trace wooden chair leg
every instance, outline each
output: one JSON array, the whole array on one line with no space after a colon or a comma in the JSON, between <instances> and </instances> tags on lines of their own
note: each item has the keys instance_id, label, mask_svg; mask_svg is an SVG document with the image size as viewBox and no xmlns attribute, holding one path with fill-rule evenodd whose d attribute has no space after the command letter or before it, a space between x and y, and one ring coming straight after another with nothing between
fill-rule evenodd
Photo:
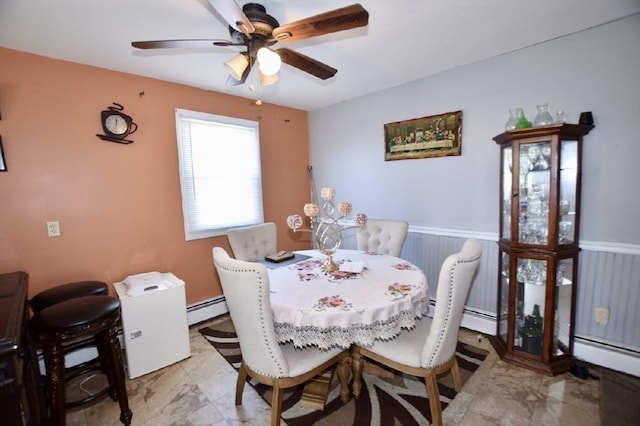
<instances>
[{"instance_id":1,"label":"wooden chair leg","mask_svg":"<svg viewBox=\"0 0 640 426\"><path fill-rule=\"evenodd\" d=\"M235 402L236 406L242 405L242 397L245 384L247 376L247 372L243 361L238 371L238 376L236 386L236 391Z\"/></svg>"},{"instance_id":2,"label":"wooden chair leg","mask_svg":"<svg viewBox=\"0 0 640 426\"><path fill-rule=\"evenodd\" d=\"M340 383L341 389L340 393L342 402L344 403L348 402L349 398L349 391L348 384L350 361L350 357L347 356L342 358L338 363L337 372L338 378Z\"/></svg>"},{"instance_id":3,"label":"wooden chair leg","mask_svg":"<svg viewBox=\"0 0 640 426\"><path fill-rule=\"evenodd\" d=\"M352 348L351 354L352 360L352 370L353 378L352 389L354 398L357 399L360 397L361 391L361 378L362 374L363 362L362 356L357 348Z\"/></svg>"},{"instance_id":4,"label":"wooden chair leg","mask_svg":"<svg viewBox=\"0 0 640 426\"><path fill-rule=\"evenodd\" d=\"M273 385L272 392L272 399L271 426L280 426L280 418L282 409L283 395L283 391L280 387L277 379Z\"/></svg>"},{"instance_id":5,"label":"wooden chair leg","mask_svg":"<svg viewBox=\"0 0 640 426\"><path fill-rule=\"evenodd\" d=\"M451 369L451 373L453 378L454 388L456 392L460 392L462 388L462 384L461 377L457 360L454 355L454 361L453 365Z\"/></svg>"},{"instance_id":6,"label":"wooden chair leg","mask_svg":"<svg viewBox=\"0 0 640 426\"><path fill-rule=\"evenodd\" d=\"M439 397L439 393L436 374L434 372L425 377L425 381L432 419L432 426L442 426L442 417L441 406Z\"/></svg>"}]
</instances>

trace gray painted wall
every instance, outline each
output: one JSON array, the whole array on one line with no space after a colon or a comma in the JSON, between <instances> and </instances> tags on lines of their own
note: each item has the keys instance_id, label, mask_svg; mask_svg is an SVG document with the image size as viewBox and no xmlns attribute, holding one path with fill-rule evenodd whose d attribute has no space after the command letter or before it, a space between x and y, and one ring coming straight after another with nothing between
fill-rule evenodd
<instances>
[{"instance_id":1,"label":"gray painted wall","mask_svg":"<svg viewBox=\"0 0 640 426\"><path fill-rule=\"evenodd\" d=\"M637 306L640 302L640 188L640 136L640 14L616 22L456 69L402 86L311 112L310 119L311 160L316 189L329 185L336 188L338 201L349 200L356 212L365 212L371 217L407 220L416 232L410 232L406 247L421 248L411 254L413 262L427 269L437 262L429 253L442 251L442 241L433 235L449 235L456 238L479 235L490 244L497 239L498 215L499 150L492 138L503 131L510 107L521 106L533 122L537 103L548 101L553 115L557 109L565 110L565 122L576 122L581 111L593 111L596 127L584 140L581 232L580 243L582 249L578 293L577 333L584 337L640 351L640 317ZM384 162L383 124L457 110L463 110L462 156ZM483 278L476 281L469 301L472 308L495 313L496 283L497 251L490 248ZM608 326L595 325L592 309L597 306L611 309ZM431 291L434 295L436 279L430 280ZM427 43L420 54L429 54ZM411 64L398 64L398 73L406 66Z\"/></svg>"},{"instance_id":2,"label":"gray painted wall","mask_svg":"<svg viewBox=\"0 0 640 426\"><path fill-rule=\"evenodd\" d=\"M593 110L596 127L585 137L583 165L582 234L583 240L640 244L640 190L626 185L640 183L640 139L638 135L640 119L640 14L617 22L484 61L455 69L430 78L311 112L310 117L311 156L316 186L335 186L338 199L348 199L353 203L355 211L365 211L372 217L391 217L408 220L412 225L497 232L499 148L492 138L503 131L510 107L522 106L532 122L538 102L548 101L552 112L563 108L567 122L577 122L580 111ZM448 112L463 110L462 156L384 162L383 125L387 123ZM399 71L411 64L398 64Z\"/></svg>"}]
</instances>

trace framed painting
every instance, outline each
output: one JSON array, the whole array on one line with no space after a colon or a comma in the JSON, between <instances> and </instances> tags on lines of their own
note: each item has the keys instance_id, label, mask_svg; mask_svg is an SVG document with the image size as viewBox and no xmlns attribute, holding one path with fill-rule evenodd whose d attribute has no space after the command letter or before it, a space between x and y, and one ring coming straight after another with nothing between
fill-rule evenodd
<instances>
[{"instance_id":1,"label":"framed painting","mask_svg":"<svg viewBox=\"0 0 640 426\"><path fill-rule=\"evenodd\" d=\"M384 124L385 144L385 161L461 155L462 119L462 111L457 111L392 123Z\"/></svg>"}]
</instances>

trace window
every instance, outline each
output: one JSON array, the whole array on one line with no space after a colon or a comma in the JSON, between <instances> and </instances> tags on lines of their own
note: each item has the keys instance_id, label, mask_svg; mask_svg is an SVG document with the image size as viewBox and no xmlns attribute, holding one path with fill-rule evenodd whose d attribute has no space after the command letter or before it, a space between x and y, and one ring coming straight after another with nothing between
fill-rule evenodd
<instances>
[{"instance_id":1,"label":"window","mask_svg":"<svg viewBox=\"0 0 640 426\"><path fill-rule=\"evenodd\" d=\"M185 232L185 240L191 240L225 234L229 228L255 224L263 222L262 189L260 159L259 129L258 122L179 109L176 109L176 123L179 165Z\"/></svg>"}]
</instances>

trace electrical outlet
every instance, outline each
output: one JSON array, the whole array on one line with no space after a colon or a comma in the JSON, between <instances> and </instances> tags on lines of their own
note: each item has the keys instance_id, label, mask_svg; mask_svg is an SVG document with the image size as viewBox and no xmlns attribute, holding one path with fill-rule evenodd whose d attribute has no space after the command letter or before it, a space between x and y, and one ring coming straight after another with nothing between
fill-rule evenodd
<instances>
[{"instance_id":1,"label":"electrical outlet","mask_svg":"<svg viewBox=\"0 0 640 426\"><path fill-rule=\"evenodd\" d=\"M595 322L599 324L603 324L603 325L608 323L609 311L607 308L596 307L595 310Z\"/></svg>"},{"instance_id":2,"label":"electrical outlet","mask_svg":"<svg viewBox=\"0 0 640 426\"><path fill-rule=\"evenodd\" d=\"M50 221L52 222L47 222L47 226L48 236L51 237L56 237L61 235L59 222L57 221Z\"/></svg>"}]
</instances>

